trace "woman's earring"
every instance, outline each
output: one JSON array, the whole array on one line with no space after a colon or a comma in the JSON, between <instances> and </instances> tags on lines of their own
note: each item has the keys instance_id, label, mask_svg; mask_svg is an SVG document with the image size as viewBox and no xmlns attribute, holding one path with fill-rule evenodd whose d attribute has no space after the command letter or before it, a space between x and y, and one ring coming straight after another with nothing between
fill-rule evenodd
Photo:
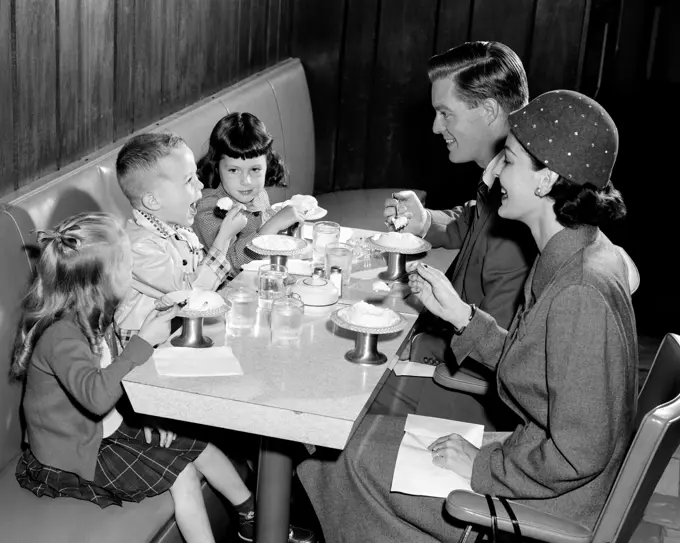
<instances>
[{"instance_id":1,"label":"woman's earring","mask_svg":"<svg viewBox=\"0 0 680 543\"><path fill-rule=\"evenodd\" d=\"M541 189L538 187L536 187L534 191L534 193L537 197L542 198L543 196Z\"/></svg>"}]
</instances>

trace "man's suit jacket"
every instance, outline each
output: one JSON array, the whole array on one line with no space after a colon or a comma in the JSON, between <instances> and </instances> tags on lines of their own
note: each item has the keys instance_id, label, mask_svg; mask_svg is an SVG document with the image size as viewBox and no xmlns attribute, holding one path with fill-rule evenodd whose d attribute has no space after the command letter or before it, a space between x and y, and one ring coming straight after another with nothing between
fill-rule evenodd
<instances>
[{"instance_id":1,"label":"man's suit jacket","mask_svg":"<svg viewBox=\"0 0 680 543\"><path fill-rule=\"evenodd\" d=\"M500 327L508 327L520 302L523 286L536 255L536 246L529 230L522 222L503 219L497 215L501 200L500 185L497 180L490 189L486 201L468 202L464 206L445 211L429 210L432 221L425 238L434 246L460 250L447 274L451 278L453 286L464 301L473 304L493 316ZM474 220L476 212L478 217Z\"/></svg>"},{"instance_id":2,"label":"man's suit jacket","mask_svg":"<svg viewBox=\"0 0 680 543\"><path fill-rule=\"evenodd\" d=\"M472 303L493 316L501 326L508 327L522 297L522 289L536 253L535 244L528 228L522 223L501 219L497 213L500 202L500 186L496 183L485 198L477 204L473 201L450 211L428 210L432 221L425 238L435 246L461 250L446 274L463 300ZM487 424L499 430L514 428L516 420L507 421L505 410L487 418L476 400L472 401L466 396L441 387L431 379L391 376L370 408L373 413L402 415L406 413L455 419ZM467 365L466 371L473 370L491 380L490 370L467 360L457 360L449 347L453 331L452 325L424 310L419 319L415 336L408 353L404 353L410 360L431 363L426 359L442 360ZM485 404L491 402L487 396Z\"/></svg>"}]
</instances>

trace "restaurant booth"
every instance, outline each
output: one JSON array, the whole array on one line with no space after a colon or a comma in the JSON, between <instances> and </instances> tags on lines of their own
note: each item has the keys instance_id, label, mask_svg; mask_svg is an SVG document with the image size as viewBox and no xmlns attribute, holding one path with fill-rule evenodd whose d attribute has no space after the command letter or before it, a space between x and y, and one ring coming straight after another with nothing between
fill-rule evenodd
<instances>
[{"instance_id":1,"label":"restaurant booth","mask_svg":"<svg viewBox=\"0 0 680 543\"><path fill-rule=\"evenodd\" d=\"M0 350L4 377L0 381L0 406L5 423L0 428L0 523L3 542L43 541L76 543L80 541L176 541L180 537L173 517L170 493L135 504L127 503L121 508L113 507L101 510L87 502L69 499L40 499L19 487L14 475L14 467L21 450L22 430L20 407L21 387L8 381L14 335L19 321L21 301L30 277L36 245L35 231L49 228L73 214L89 211L106 211L123 218L131 217L131 208L120 190L115 174L115 158L123 140L84 160L78 161L0 201L1 250L4 257L0 266L1 295ZM281 202L295 194L312 194L315 167L313 118L305 73L299 59L288 59L202 101L145 128L141 131L168 131L181 135L197 157L204 154L211 129L218 120L231 111L250 111L262 120L274 136L274 145L291 173L288 186L268 188L271 203ZM360 228L381 229L382 219L375 211L394 189L375 189L332 194L319 198L320 205L328 212L327 218ZM228 509L204 481L204 495L216 535L225 532L229 519ZM353 425L345 421L344 435L338 444L344 444ZM403 342L401 337L392 341L393 352ZM252 421L240 430L253 431ZM210 415L202 422L215 424ZM426 193L419 190L419 195L423 201Z\"/></svg>"},{"instance_id":2,"label":"restaurant booth","mask_svg":"<svg viewBox=\"0 0 680 543\"><path fill-rule=\"evenodd\" d=\"M12 76L0 81L0 96L13 98L0 113L0 124L9 128L0 136L0 180L14 179L0 186L0 489L0 543L181 542L169 493L137 503L103 509L81 500L40 498L20 488L13 472L25 438L21 412L22 387L7 379L20 309L36 256L36 234L79 212L104 211L128 219L132 212L115 176L115 157L131 133L174 132L184 139L198 160L206 151L214 124L229 112L252 112L264 122L290 175L287 186L267 188L272 205L298 194L315 195L326 220L340 223L352 237L364 240L386 229L382 215L383 202L396 190L412 188L423 203L435 209L470 198L465 186L443 185L441 178L466 171L451 168L440 146L432 151L430 96L422 62L432 54L472 38L505 40L526 59L535 93L559 86L597 93L608 72L605 59L615 48L615 27L631 19L619 18L616 2L540 2L511 9L505 1L441 2L394 1L368 2L329 2L320 10L314 0L213 1L209 10L200 2L173 2L173 10L151 1L103 0L99 3L18 0L0 5L0 66L11 66ZM373 288L378 266L402 266L405 259L376 263L377 253L371 250L338 307L364 300L385 303L401 316L402 328L370 339L335 324L328 313L308 314L302 344L307 354L269 348L266 327L249 339L226 337L220 320L205 324L205 331L230 344L246 375L234 385L195 378L180 382L157 375L151 362L129 374L123 385L136 411L198 425L217 436L226 429L261 436L258 497L263 543L279 542L288 523L292 465L286 442L342 449L385 379L408 345L423 306L413 296L389 297ZM639 456L632 459L605 520L632 534L659 479L673 476L676 500L679 432L669 410L649 419L637 440ZM652 385L671 399L679 383L680 338L668 334L662 344ZM233 532L233 512L204 481L202 489L215 537L226 541ZM591 541L593 535L558 522L552 533L528 512L520 521L536 524L531 535L558 542ZM445 507L459 518L489 526L483 503L462 495L452 495ZM352 347L376 349L386 356L386 364L361 366L347 360ZM478 393L489 389L485 381L458 382L443 370L434 377L441 386ZM433 248L419 257L445 271L457 252ZM647 393L645 409L654 409L660 397ZM510 518L498 516L505 531L513 531Z\"/></svg>"},{"instance_id":3,"label":"restaurant booth","mask_svg":"<svg viewBox=\"0 0 680 543\"><path fill-rule=\"evenodd\" d=\"M131 216L131 210L118 185L115 174L115 157L123 141L96 155L70 165L55 174L3 199L0 205L0 244L3 257L0 264L0 347L1 372L0 387L0 484L0 541L68 543L99 541L179 541L180 537L174 522L172 500L168 493L138 504L126 503L122 508L110 507L104 510L80 500L39 498L19 487L14 475L14 467L21 450L22 430L20 409L21 387L7 380L14 338L20 314L20 304L30 278L36 230L47 229L69 216L84 211L106 211L125 218ZM314 130L308 90L304 72L299 60L290 59L146 128L155 131L172 131L182 136L197 156L203 154L210 131L216 122L230 111L251 111L263 120L274 135L277 149L295 173L288 187L269 191L272 202L283 201L288 195L312 193L314 173ZM204 494L215 533L224 533L229 520L227 509L205 482Z\"/></svg>"}]
</instances>

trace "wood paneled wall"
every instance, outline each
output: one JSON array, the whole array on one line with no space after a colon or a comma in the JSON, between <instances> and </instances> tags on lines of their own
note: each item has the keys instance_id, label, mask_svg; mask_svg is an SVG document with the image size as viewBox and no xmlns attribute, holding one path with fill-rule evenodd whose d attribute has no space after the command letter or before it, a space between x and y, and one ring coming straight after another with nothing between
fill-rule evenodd
<instances>
[{"instance_id":1,"label":"wood paneled wall","mask_svg":"<svg viewBox=\"0 0 680 543\"><path fill-rule=\"evenodd\" d=\"M602 47L615 39L621 0L325 0L320 10L318 0L294 0L291 53L303 59L307 72L314 110L317 146L316 192L373 187L414 187L426 189L432 196L427 202L439 207L458 203L468 187L457 187L448 181L473 170L468 166L449 164L441 139L430 133L433 119L425 64L430 56L468 40L498 40L512 47L524 62L533 96L554 88L580 89L593 95L600 77ZM609 25L608 38L603 41L605 23Z\"/></svg>"},{"instance_id":2,"label":"wood paneled wall","mask_svg":"<svg viewBox=\"0 0 680 543\"><path fill-rule=\"evenodd\" d=\"M669 303L668 286L675 284L676 267L667 261L666 233L676 233L676 184L661 182L674 174L666 164L675 151L675 139L661 136L679 115L666 97L676 97L680 85L678 0L0 0L0 197L290 55L302 59L310 88L316 131L316 192L375 187L416 187L428 190L428 205L437 209L461 203L475 188L455 181L459 176L478 175L478 169L449 163L441 139L431 134L432 112L425 68L428 57L470 39L501 40L516 50L526 64L532 96L553 88L575 88L597 98L609 109L620 128L621 147L615 180L629 204L630 218L607 234L630 251L642 271L643 286L635 298L640 322L654 332L679 329L680 317L676 303Z\"/></svg>"},{"instance_id":3,"label":"wood paneled wall","mask_svg":"<svg viewBox=\"0 0 680 543\"><path fill-rule=\"evenodd\" d=\"M434 195L432 201L444 206L462 195L441 186L443 178L454 177L466 168L449 164L440 140L431 135L432 113L425 67L429 56L470 39L500 40L511 46L524 59L533 95L554 87L595 89L601 49L602 19L610 19L622 0L3 0L0 4L0 90L0 196L26 184L290 55L303 59L313 103L317 147L316 192L368 187L405 186L424 188Z\"/></svg>"},{"instance_id":4,"label":"wood paneled wall","mask_svg":"<svg viewBox=\"0 0 680 543\"><path fill-rule=\"evenodd\" d=\"M0 175L0 196L12 191L245 77L290 56L290 28L291 0L1 0L0 5Z\"/></svg>"}]
</instances>

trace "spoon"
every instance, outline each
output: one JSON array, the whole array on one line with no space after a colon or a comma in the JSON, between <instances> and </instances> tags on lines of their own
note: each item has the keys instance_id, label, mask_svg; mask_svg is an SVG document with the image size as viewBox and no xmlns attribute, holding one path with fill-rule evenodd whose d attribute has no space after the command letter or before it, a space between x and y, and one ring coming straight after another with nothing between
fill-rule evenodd
<instances>
[{"instance_id":1,"label":"spoon","mask_svg":"<svg viewBox=\"0 0 680 543\"><path fill-rule=\"evenodd\" d=\"M397 205L395 205L395 213L393 217L391 218L392 226L394 227L395 231L395 232L399 232L404 229L407 224L408 224L408 220L407 222L400 226L398 226L394 223L396 223L398 218L399 218L398 209L399 200L396 197L396 193L392 193L391 197L397 201Z\"/></svg>"},{"instance_id":2,"label":"spoon","mask_svg":"<svg viewBox=\"0 0 680 543\"><path fill-rule=\"evenodd\" d=\"M178 308L181 309L188 303L188 299L184 300L175 304L172 304L160 307L156 307L157 311L162 312L166 311L177 305Z\"/></svg>"}]
</instances>

